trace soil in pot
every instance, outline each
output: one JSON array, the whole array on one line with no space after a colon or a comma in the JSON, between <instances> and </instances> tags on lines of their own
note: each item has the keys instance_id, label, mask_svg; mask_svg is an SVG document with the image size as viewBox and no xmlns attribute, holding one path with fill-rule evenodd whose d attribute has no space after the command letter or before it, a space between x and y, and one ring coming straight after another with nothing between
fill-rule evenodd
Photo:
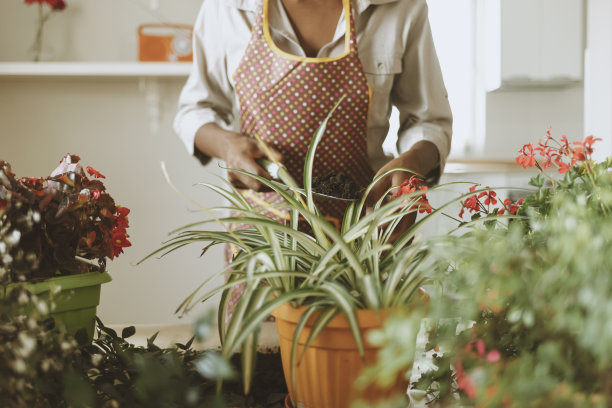
<instances>
[{"instance_id":1,"label":"soil in pot","mask_svg":"<svg viewBox=\"0 0 612 408\"><path fill-rule=\"evenodd\" d=\"M362 193L361 189L349 175L342 173L329 172L326 175L318 177L313 177L312 182L312 188L314 192L340 198L349 199L357 199L361 197Z\"/></svg>"}]
</instances>

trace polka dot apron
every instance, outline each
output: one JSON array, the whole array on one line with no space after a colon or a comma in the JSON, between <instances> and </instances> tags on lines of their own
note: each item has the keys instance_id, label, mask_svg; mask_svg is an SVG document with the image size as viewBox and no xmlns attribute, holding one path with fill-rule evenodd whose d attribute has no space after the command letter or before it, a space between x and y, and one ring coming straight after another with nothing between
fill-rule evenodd
<instances>
[{"instance_id":1,"label":"polka dot apron","mask_svg":"<svg viewBox=\"0 0 612 408\"><path fill-rule=\"evenodd\" d=\"M358 55L355 29L349 0L343 0L344 12L346 23L345 52L338 57L314 58L291 55L279 49L271 38L268 21L268 0L263 0L258 12L251 39L234 75L236 92L240 103L241 133L252 137L256 135L283 155L283 163L296 181L301 184L306 153L314 133L340 98L346 96L328 122L325 133L316 151L313 169L313 177L320 177L332 172L349 174L360 188L370 183L374 173L369 163L367 152L367 121L370 99L370 89ZM317 204L322 213L333 220L341 220L346 206L342 201L318 200ZM272 204L277 204L283 200L274 192L258 193L245 190L244 197L260 209L262 201ZM229 310L233 309L242 291L240 287L236 287L231 296ZM280 220L283 214L268 214Z\"/></svg>"}]
</instances>

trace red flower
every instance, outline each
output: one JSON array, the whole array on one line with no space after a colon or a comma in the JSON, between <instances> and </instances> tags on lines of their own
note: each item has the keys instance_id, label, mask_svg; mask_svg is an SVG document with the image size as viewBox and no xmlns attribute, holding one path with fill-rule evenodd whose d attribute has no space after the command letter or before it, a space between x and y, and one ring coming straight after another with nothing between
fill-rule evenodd
<instances>
[{"instance_id":1,"label":"red flower","mask_svg":"<svg viewBox=\"0 0 612 408\"><path fill-rule=\"evenodd\" d=\"M129 235L128 235L124 229L113 228L111 241L111 245L112 255L111 259L118 256L123 253L123 248L131 246L131 242L127 239Z\"/></svg>"},{"instance_id":2,"label":"red flower","mask_svg":"<svg viewBox=\"0 0 612 408\"><path fill-rule=\"evenodd\" d=\"M130 209L126 207L120 206L116 206L116 208L115 212L119 218L120 217L125 218L130 213Z\"/></svg>"},{"instance_id":3,"label":"red flower","mask_svg":"<svg viewBox=\"0 0 612 408\"><path fill-rule=\"evenodd\" d=\"M476 184L474 185L468 189L470 190L468 191L472 192L476 190L476 188L480 186L480 184Z\"/></svg>"},{"instance_id":4,"label":"red flower","mask_svg":"<svg viewBox=\"0 0 612 408\"><path fill-rule=\"evenodd\" d=\"M65 9L66 5L64 1L62 0L25 0L25 3L29 5L32 4L39 4L41 5L46 4L50 6L53 10L61 10Z\"/></svg>"},{"instance_id":5,"label":"red flower","mask_svg":"<svg viewBox=\"0 0 612 408\"><path fill-rule=\"evenodd\" d=\"M32 4L41 4L39 5L48 4L51 9L60 11L65 9L66 7L64 0L25 0L25 3L29 5Z\"/></svg>"},{"instance_id":6,"label":"red flower","mask_svg":"<svg viewBox=\"0 0 612 408\"><path fill-rule=\"evenodd\" d=\"M418 208L420 214L421 213L426 213L430 214L433 210L432 206L430 204L427 199L425 194L423 194L412 208L413 209Z\"/></svg>"},{"instance_id":7,"label":"red flower","mask_svg":"<svg viewBox=\"0 0 612 408\"><path fill-rule=\"evenodd\" d=\"M571 166L572 166L577 162L586 160L586 158L584 154L584 148L582 144L582 142L574 142L573 154L571 160Z\"/></svg>"},{"instance_id":8,"label":"red flower","mask_svg":"<svg viewBox=\"0 0 612 408\"><path fill-rule=\"evenodd\" d=\"M562 135L561 138L561 146L559 149L559 154L564 155L568 155L570 150L569 142L567 139L566 135Z\"/></svg>"},{"instance_id":9,"label":"red flower","mask_svg":"<svg viewBox=\"0 0 612 408\"><path fill-rule=\"evenodd\" d=\"M535 158L533 146L531 144L527 144L522 147L519 151L520 155L515 159L516 163L520 164L524 168L531 167L535 166L537 162Z\"/></svg>"},{"instance_id":10,"label":"red flower","mask_svg":"<svg viewBox=\"0 0 612 408\"><path fill-rule=\"evenodd\" d=\"M66 7L64 0L46 0L46 3L54 10L58 10L60 11L65 9Z\"/></svg>"},{"instance_id":11,"label":"red flower","mask_svg":"<svg viewBox=\"0 0 612 408\"><path fill-rule=\"evenodd\" d=\"M509 198L505 200L504 201L503 203L510 213L514 215L519 210L521 206L524 201L524 199L519 199L518 201L514 202L510 199Z\"/></svg>"},{"instance_id":12,"label":"red flower","mask_svg":"<svg viewBox=\"0 0 612 408\"><path fill-rule=\"evenodd\" d=\"M484 341L481 339L477 339L475 342L476 347L478 355L481 357L482 357L485 355L486 349Z\"/></svg>"},{"instance_id":13,"label":"red flower","mask_svg":"<svg viewBox=\"0 0 612 408\"><path fill-rule=\"evenodd\" d=\"M100 198L101 194L101 193L98 189L92 191L92 195L95 200L98 200Z\"/></svg>"},{"instance_id":14,"label":"red flower","mask_svg":"<svg viewBox=\"0 0 612 408\"><path fill-rule=\"evenodd\" d=\"M501 356L500 352L499 351L494 349L488 352L486 357L487 361L492 362L496 362L500 360Z\"/></svg>"},{"instance_id":15,"label":"red flower","mask_svg":"<svg viewBox=\"0 0 612 408\"><path fill-rule=\"evenodd\" d=\"M487 197L486 198L484 202L485 205L493 205L497 204L496 193L495 191L491 190L483 192L482 192L478 195L478 199L479 198Z\"/></svg>"},{"instance_id":16,"label":"red flower","mask_svg":"<svg viewBox=\"0 0 612 408\"><path fill-rule=\"evenodd\" d=\"M127 207L125 207L117 206L115 211L116 217L114 221L114 225L116 229L117 228L125 230L129 227L128 215L130 211Z\"/></svg>"},{"instance_id":17,"label":"red flower","mask_svg":"<svg viewBox=\"0 0 612 408\"><path fill-rule=\"evenodd\" d=\"M558 172L561 174L563 174L568 171L571 167L571 166L561 160L561 157L558 157L555 161L558 167Z\"/></svg>"},{"instance_id":18,"label":"red flower","mask_svg":"<svg viewBox=\"0 0 612 408\"><path fill-rule=\"evenodd\" d=\"M476 212L480 210L480 207L478 197L475 195L472 196L467 198L463 203L465 207L466 208L471 212L476 211Z\"/></svg>"},{"instance_id":19,"label":"red flower","mask_svg":"<svg viewBox=\"0 0 612 408\"><path fill-rule=\"evenodd\" d=\"M476 387L474 382L463 370L462 364L459 362L455 362L456 369L455 376L457 383L457 387L463 390L470 400L474 400L476 396Z\"/></svg>"},{"instance_id":20,"label":"red flower","mask_svg":"<svg viewBox=\"0 0 612 408\"><path fill-rule=\"evenodd\" d=\"M420 188L420 186L423 181L423 179L413 174L409 179L404 180L398 190L395 196L396 198L402 196L400 195L409 194L415 191Z\"/></svg>"},{"instance_id":21,"label":"red flower","mask_svg":"<svg viewBox=\"0 0 612 408\"><path fill-rule=\"evenodd\" d=\"M589 136L587 136L583 142L583 144L587 153L589 155L593 153L593 149L592 146L596 141L600 141L603 139L599 138L595 138L591 135Z\"/></svg>"},{"instance_id":22,"label":"red flower","mask_svg":"<svg viewBox=\"0 0 612 408\"><path fill-rule=\"evenodd\" d=\"M107 178L99 172L94 169L90 166L87 166L86 169L87 173L95 178Z\"/></svg>"}]
</instances>

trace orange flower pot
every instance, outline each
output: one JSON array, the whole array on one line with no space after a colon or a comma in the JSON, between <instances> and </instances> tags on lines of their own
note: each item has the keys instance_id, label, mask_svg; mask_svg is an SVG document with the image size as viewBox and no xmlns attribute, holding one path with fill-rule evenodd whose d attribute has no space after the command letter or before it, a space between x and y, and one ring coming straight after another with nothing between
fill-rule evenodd
<instances>
[{"instance_id":1,"label":"orange flower pot","mask_svg":"<svg viewBox=\"0 0 612 408\"><path fill-rule=\"evenodd\" d=\"M353 388L353 383L364 367L372 364L376 361L378 349L367 342L366 333L373 329L380 328L388 315L388 311L358 310L357 314L365 353L363 357L359 354L356 342L344 315L340 314L333 319L308 347L303 357L296 366L295 390L292 386L290 363L292 344L295 328L306 307L295 308L285 303L272 313L276 320L276 324L280 339L281 358L289 392L291 407L308 408L348 408L353 400L359 399L373 401L399 393L405 393L408 387L408 380L399 379L392 387L385 389L372 386L365 390L358 391ZM301 333L298 343L298 359L301 354L311 330L311 324L316 320L316 314L311 317Z\"/></svg>"}]
</instances>

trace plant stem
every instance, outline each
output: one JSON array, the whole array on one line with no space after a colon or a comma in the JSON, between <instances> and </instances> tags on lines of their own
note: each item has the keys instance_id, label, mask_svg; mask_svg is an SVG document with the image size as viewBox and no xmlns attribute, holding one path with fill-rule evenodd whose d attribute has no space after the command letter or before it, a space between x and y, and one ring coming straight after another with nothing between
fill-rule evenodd
<instances>
[{"instance_id":1,"label":"plant stem","mask_svg":"<svg viewBox=\"0 0 612 408\"><path fill-rule=\"evenodd\" d=\"M38 11L38 25L33 46L32 45L32 49L34 54L33 62L39 62L41 57L43 44L43 29L46 22L49 18L52 12L50 11L44 14L43 5L40 3Z\"/></svg>"}]
</instances>

